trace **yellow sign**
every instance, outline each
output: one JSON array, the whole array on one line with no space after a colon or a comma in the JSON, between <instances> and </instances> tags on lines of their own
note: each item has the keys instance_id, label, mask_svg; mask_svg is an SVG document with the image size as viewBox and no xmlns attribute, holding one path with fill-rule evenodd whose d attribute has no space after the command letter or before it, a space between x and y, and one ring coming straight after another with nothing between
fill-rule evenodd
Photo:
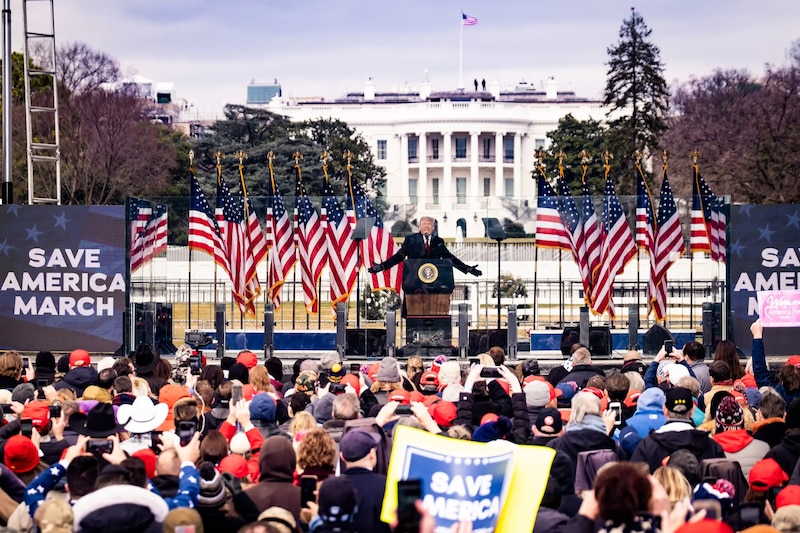
<instances>
[{"instance_id":1,"label":"yellow sign","mask_svg":"<svg viewBox=\"0 0 800 533\"><path fill-rule=\"evenodd\" d=\"M479 443L449 438L405 426L397 426L394 433L381 520L390 524L394 519L397 503L397 481L409 479L420 479L422 484L422 499L424 507L436 520L436 533L449 531L452 524L471 521L473 533L531 531L547 482L555 450L546 447L517 445L506 441Z\"/></svg>"}]
</instances>

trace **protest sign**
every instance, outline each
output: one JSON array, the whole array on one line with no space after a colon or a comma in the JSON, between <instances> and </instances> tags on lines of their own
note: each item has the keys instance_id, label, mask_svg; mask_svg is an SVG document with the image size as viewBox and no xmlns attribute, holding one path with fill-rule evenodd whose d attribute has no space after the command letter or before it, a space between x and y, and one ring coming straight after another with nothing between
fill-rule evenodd
<instances>
[{"instance_id":1,"label":"protest sign","mask_svg":"<svg viewBox=\"0 0 800 533\"><path fill-rule=\"evenodd\" d=\"M397 480L421 479L423 504L436 520L436 533L448 532L454 523L467 521L472 523L474 533L531 531L545 489L555 451L545 447L516 445L506 441L479 443L440 436L409 427L400 426L395 429L381 519L389 523L394 520L397 503Z\"/></svg>"},{"instance_id":2,"label":"protest sign","mask_svg":"<svg viewBox=\"0 0 800 533\"><path fill-rule=\"evenodd\" d=\"M759 316L764 327L800 327L800 291L780 290L775 291L758 291Z\"/></svg>"}]
</instances>

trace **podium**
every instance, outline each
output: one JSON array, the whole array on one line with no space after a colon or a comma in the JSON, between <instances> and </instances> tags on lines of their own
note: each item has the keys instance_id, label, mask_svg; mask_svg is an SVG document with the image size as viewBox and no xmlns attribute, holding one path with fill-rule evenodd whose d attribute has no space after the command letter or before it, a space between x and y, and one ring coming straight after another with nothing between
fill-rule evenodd
<instances>
[{"instance_id":1,"label":"podium","mask_svg":"<svg viewBox=\"0 0 800 533\"><path fill-rule=\"evenodd\" d=\"M442 349L451 349L452 333L452 320L450 314L450 300L454 287L452 264L451 259L441 259L423 258L421 259L405 259L403 266L403 284L406 327L406 341L408 345L404 355L411 355L410 349L416 350L418 355L438 355ZM430 348L435 349L428 353Z\"/></svg>"}]
</instances>

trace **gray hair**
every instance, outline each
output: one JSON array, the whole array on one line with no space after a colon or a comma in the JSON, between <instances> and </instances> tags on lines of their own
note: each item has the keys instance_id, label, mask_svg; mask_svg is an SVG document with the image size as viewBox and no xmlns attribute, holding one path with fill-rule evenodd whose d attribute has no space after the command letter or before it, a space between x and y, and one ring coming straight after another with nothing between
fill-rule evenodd
<instances>
[{"instance_id":1,"label":"gray hair","mask_svg":"<svg viewBox=\"0 0 800 533\"><path fill-rule=\"evenodd\" d=\"M636 391L643 392L646 387L643 379L641 375L637 372L633 371L629 371L622 374L629 379L629 391Z\"/></svg>"},{"instance_id":2,"label":"gray hair","mask_svg":"<svg viewBox=\"0 0 800 533\"><path fill-rule=\"evenodd\" d=\"M582 347L575 351L572 355L572 362L573 366L582 365L588 365L592 363L590 351L586 348Z\"/></svg>"},{"instance_id":3,"label":"gray hair","mask_svg":"<svg viewBox=\"0 0 800 533\"><path fill-rule=\"evenodd\" d=\"M600 415L600 398L589 392L579 392L572 398L571 407L570 424L581 424L586 415Z\"/></svg>"},{"instance_id":4,"label":"gray hair","mask_svg":"<svg viewBox=\"0 0 800 533\"><path fill-rule=\"evenodd\" d=\"M333 402L332 413L333 419L340 420L353 420L358 418L360 414L360 399L353 393L345 393L336 396Z\"/></svg>"},{"instance_id":5,"label":"gray hair","mask_svg":"<svg viewBox=\"0 0 800 533\"><path fill-rule=\"evenodd\" d=\"M326 352L321 355L320 362L320 366L321 370L330 370L333 365L341 362L338 352L332 351L334 352Z\"/></svg>"},{"instance_id":6,"label":"gray hair","mask_svg":"<svg viewBox=\"0 0 800 533\"><path fill-rule=\"evenodd\" d=\"M300 369L299 367L300 372L307 371L311 371L318 374L320 370L320 364L315 360L311 359L307 359L300 363Z\"/></svg>"}]
</instances>

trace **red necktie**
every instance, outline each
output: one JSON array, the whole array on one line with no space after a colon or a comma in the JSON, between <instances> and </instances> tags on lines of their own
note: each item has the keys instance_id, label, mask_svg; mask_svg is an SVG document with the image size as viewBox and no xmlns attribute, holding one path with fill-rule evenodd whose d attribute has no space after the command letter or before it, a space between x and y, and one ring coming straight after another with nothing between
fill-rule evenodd
<instances>
[{"instance_id":1,"label":"red necktie","mask_svg":"<svg viewBox=\"0 0 800 533\"><path fill-rule=\"evenodd\" d=\"M425 246L426 254L430 254L430 248L429 237L426 236L425 239Z\"/></svg>"}]
</instances>

